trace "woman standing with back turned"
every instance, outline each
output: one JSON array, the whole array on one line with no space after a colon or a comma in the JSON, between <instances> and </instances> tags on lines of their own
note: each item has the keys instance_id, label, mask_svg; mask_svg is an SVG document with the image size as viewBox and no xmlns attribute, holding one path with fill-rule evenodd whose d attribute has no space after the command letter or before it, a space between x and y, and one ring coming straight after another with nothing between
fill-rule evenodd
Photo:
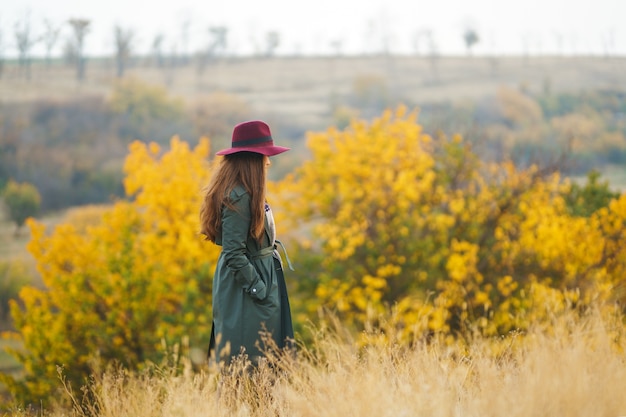
<instances>
[{"instance_id":1,"label":"woman standing with back turned","mask_svg":"<svg viewBox=\"0 0 626 417\"><path fill-rule=\"evenodd\" d=\"M233 357L244 354L255 364L263 355L264 349L271 348L262 339L263 334L268 335L275 347L282 348L288 347L293 338L293 331L289 304L280 256L277 250L274 221L271 209L266 201L266 182L267 170L271 163L269 157L285 152L288 148L274 145L269 126L261 121L248 121L235 126L232 136L232 147L216 152L223 157L206 191L200 214L201 232L207 239L222 247L213 279L213 326L209 351L210 356L215 355L215 360L229 363Z\"/></svg>"}]
</instances>

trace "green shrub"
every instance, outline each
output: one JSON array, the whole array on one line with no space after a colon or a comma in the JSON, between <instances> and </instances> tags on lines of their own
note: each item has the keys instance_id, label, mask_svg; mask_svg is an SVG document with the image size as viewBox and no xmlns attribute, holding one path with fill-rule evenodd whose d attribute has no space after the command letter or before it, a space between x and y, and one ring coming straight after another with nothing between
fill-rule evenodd
<instances>
[{"instance_id":1,"label":"green shrub","mask_svg":"<svg viewBox=\"0 0 626 417\"><path fill-rule=\"evenodd\" d=\"M619 193L610 191L608 181L600 181L600 172L593 170L587 174L587 183L583 186L579 185L575 183L571 186L570 190L563 195L568 208L572 215L588 217L599 209L608 206L611 200L620 197Z\"/></svg>"},{"instance_id":2,"label":"green shrub","mask_svg":"<svg viewBox=\"0 0 626 417\"><path fill-rule=\"evenodd\" d=\"M0 262L0 323L4 324L9 318L9 301L18 298L18 293L23 286L29 282L28 272L26 267L22 262L14 261L12 262Z\"/></svg>"},{"instance_id":3,"label":"green shrub","mask_svg":"<svg viewBox=\"0 0 626 417\"><path fill-rule=\"evenodd\" d=\"M41 197L36 187L28 183L20 183L10 180L7 185L2 194L3 199L8 211L9 217L17 226L16 235L28 217L33 217L38 213L41 206Z\"/></svg>"}]
</instances>

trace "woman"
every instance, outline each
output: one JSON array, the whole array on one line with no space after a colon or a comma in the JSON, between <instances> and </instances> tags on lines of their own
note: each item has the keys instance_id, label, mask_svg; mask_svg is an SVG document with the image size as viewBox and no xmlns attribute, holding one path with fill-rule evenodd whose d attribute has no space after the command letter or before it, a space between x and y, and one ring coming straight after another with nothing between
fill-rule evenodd
<instances>
[{"instance_id":1,"label":"woman","mask_svg":"<svg viewBox=\"0 0 626 417\"><path fill-rule=\"evenodd\" d=\"M232 135L232 147L216 153L224 156L207 189L200 213L201 231L207 239L223 247L213 277L213 326L208 356L215 355L215 360L229 362L235 356L245 354L254 364L268 349L288 347L293 337L291 316L280 256L276 248L275 228L271 209L266 202L266 173L271 163L268 157L285 152L290 149L274 145L269 126L261 121L250 121L236 125Z\"/></svg>"}]
</instances>

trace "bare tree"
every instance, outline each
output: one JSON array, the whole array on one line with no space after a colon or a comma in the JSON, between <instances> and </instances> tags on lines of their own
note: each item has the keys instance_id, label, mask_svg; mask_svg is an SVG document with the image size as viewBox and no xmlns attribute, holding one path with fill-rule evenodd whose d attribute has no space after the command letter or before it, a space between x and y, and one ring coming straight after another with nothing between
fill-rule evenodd
<instances>
[{"instance_id":1,"label":"bare tree","mask_svg":"<svg viewBox=\"0 0 626 417\"><path fill-rule=\"evenodd\" d=\"M376 31L377 33L377 28L374 20L370 18L366 21L365 25L364 42L364 50L366 54L375 54L377 49L375 45L377 36Z\"/></svg>"},{"instance_id":2,"label":"bare tree","mask_svg":"<svg viewBox=\"0 0 626 417\"><path fill-rule=\"evenodd\" d=\"M30 79L31 72L30 71L30 67L31 61L30 52L36 41L32 35L30 25L30 16L27 14L22 22L16 22L15 27L15 38L18 51L18 60L20 68L24 71L26 78Z\"/></svg>"},{"instance_id":3,"label":"bare tree","mask_svg":"<svg viewBox=\"0 0 626 417\"><path fill-rule=\"evenodd\" d=\"M463 39L467 49L468 55L472 55L472 49L480 40L478 33L475 29L471 28L467 28L463 33Z\"/></svg>"},{"instance_id":4,"label":"bare tree","mask_svg":"<svg viewBox=\"0 0 626 417\"><path fill-rule=\"evenodd\" d=\"M421 46L423 41L426 45L427 49L427 56L430 64L431 78L432 82L436 83L439 77L438 70L438 62L440 57L433 30L429 28L424 28L415 32L412 39L414 48L417 55L421 55Z\"/></svg>"},{"instance_id":5,"label":"bare tree","mask_svg":"<svg viewBox=\"0 0 626 417\"><path fill-rule=\"evenodd\" d=\"M432 82L434 83L438 82L439 78L439 67L438 67L440 55L435 38L434 33L429 30L427 40L428 40L429 54L430 68L431 66Z\"/></svg>"},{"instance_id":6,"label":"bare tree","mask_svg":"<svg viewBox=\"0 0 626 417\"><path fill-rule=\"evenodd\" d=\"M526 65L529 63L531 47L531 43L530 34L526 33L521 36L521 40L523 52L524 62Z\"/></svg>"},{"instance_id":7,"label":"bare tree","mask_svg":"<svg viewBox=\"0 0 626 417\"><path fill-rule=\"evenodd\" d=\"M189 35L191 28L192 23L191 18L187 17L181 23L180 30L181 28L181 64L185 65L188 63L189 53Z\"/></svg>"},{"instance_id":8,"label":"bare tree","mask_svg":"<svg viewBox=\"0 0 626 417\"><path fill-rule=\"evenodd\" d=\"M132 44L134 36L134 31L129 28L125 29L118 25L117 24L114 31L116 54L116 59L117 77L123 77L126 68L127 68L130 58L132 50Z\"/></svg>"},{"instance_id":9,"label":"bare tree","mask_svg":"<svg viewBox=\"0 0 626 417\"><path fill-rule=\"evenodd\" d=\"M228 28L224 26L211 26L209 29L209 34L210 38L206 48L198 53L197 70L198 74L202 74L211 60L217 58L224 53L227 47L227 42Z\"/></svg>"},{"instance_id":10,"label":"bare tree","mask_svg":"<svg viewBox=\"0 0 626 417\"><path fill-rule=\"evenodd\" d=\"M90 21L86 19L70 19L68 22L72 27L74 34L74 42L69 44L75 55L75 61L77 73L77 80L84 80L85 74L84 40L89 30Z\"/></svg>"},{"instance_id":11,"label":"bare tree","mask_svg":"<svg viewBox=\"0 0 626 417\"><path fill-rule=\"evenodd\" d=\"M334 53L333 55L337 57L342 55L343 41L343 40L339 38L334 38L336 39L332 39L329 43L330 48L332 49Z\"/></svg>"},{"instance_id":12,"label":"bare tree","mask_svg":"<svg viewBox=\"0 0 626 417\"><path fill-rule=\"evenodd\" d=\"M416 54L419 55L421 54L421 49L422 41L426 41L429 45L432 40L432 30L425 28L427 29L421 29L415 32L412 39L412 43Z\"/></svg>"},{"instance_id":13,"label":"bare tree","mask_svg":"<svg viewBox=\"0 0 626 417\"><path fill-rule=\"evenodd\" d=\"M555 42L558 55L563 55L563 36L560 32L554 31L552 32Z\"/></svg>"},{"instance_id":14,"label":"bare tree","mask_svg":"<svg viewBox=\"0 0 626 417\"><path fill-rule=\"evenodd\" d=\"M228 28L224 26L213 26L209 28L211 39L208 50L211 56L216 56L226 51L228 42L227 43Z\"/></svg>"},{"instance_id":15,"label":"bare tree","mask_svg":"<svg viewBox=\"0 0 626 417\"><path fill-rule=\"evenodd\" d=\"M274 56L276 50L280 44L280 34L276 31L271 31L266 34L266 45L265 54L268 58Z\"/></svg>"},{"instance_id":16,"label":"bare tree","mask_svg":"<svg viewBox=\"0 0 626 417\"><path fill-rule=\"evenodd\" d=\"M0 24L0 78L2 77L4 68L4 53L3 34L2 27Z\"/></svg>"},{"instance_id":17,"label":"bare tree","mask_svg":"<svg viewBox=\"0 0 626 417\"><path fill-rule=\"evenodd\" d=\"M604 51L605 58L611 57L613 51L615 46L615 31L613 27L601 36L602 47Z\"/></svg>"},{"instance_id":18,"label":"bare tree","mask_svg":"<svg viewBox=\"0 0 626 417\"><path fill-rule=\"evenodd\" d=\"M165 81L168 86L172 84L174 80L175 71L178 64L179 52L179 48L178 44L173 40L170 46L170 52L168 57L167 64L165 70L165 76L166 80Z\"/></svg>"},{"instance_id":19,"label":"bare tree","mask_svg":"<svg viewBox=\"0 0 626 417\"><path fill-rule=\"evenodd\" d=\"M154 37L152 44L152 52L154 63L158 68L163 68L164 64L163 43L165 39L164 35L161 32Z\"/></svg>"},{"instance_id":20,"label":"bare tree","mask_svg":"<svg viewBox=\"0 0 626 417\"><path fill-rule=\"evenodd\" d=\"M393 25L386 13L382 13L384 14L380 17L380 23L381 49L381 53L385 56L389 57L391 54L391 48L394 43L394 37L392 29Z\"/></svg>"},{"instance_id":21,"label":"bare tree","mask_svg":"<svg viewBox=\"0 0 626 417\"><path fill-rule=\"evenodd\" d=\"M46 51L46 66L49 67L51 63L51 53L55 46L58 40L61 31L61 27L54 24L48 19L44 19L43 23L44 31L42 36L42 40Z\"/></svg>"},{"instance_id":22,"label":"bare tree","mask_svg":"<svg viewBox=\"0 0 626 417\"><path fill-rule=\"evenodd\" d=\"M571 46L571 54L575 56L578 52L579 39L577 34L572 32L569 36L569 42Z\"/></svg>"}]
</instances>

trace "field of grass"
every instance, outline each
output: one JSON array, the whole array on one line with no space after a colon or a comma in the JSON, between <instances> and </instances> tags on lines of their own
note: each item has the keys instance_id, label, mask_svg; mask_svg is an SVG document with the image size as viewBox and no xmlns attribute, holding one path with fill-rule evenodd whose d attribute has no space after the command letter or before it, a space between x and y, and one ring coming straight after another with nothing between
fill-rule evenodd
<instances>
[{"instance_id":1,"label":"field of grass","mask_svg":"<svg viewBox=\"0 0 626 417\"><path fill-rule=\"evenodd\" d=\"M58 405L50 407L46 416L58 417L71 415L113 417L186 416L300 416L304 417L385 416L519 416L618 417L626 415L626 362L623 327L593 314L583 320L572 317L555 318L554 327L548 330L537 328L527 334L495 339L477 338L464 346L434 340L408 348L389 343L377 343L359 348L343 330L320 332L314 345L300 348L296 359L274 362L274 370L264 366L250 376L242 377L241 369L220 373L215 368L193 373L186 359L181 360L183 373L174 373L170 367L160 367L137 375L121 370L110 370L94 378L89 388L93 400L82 402L78 387L66 387ZM12 416L32 416L41 414L14 410Z\"/></svg>"}]
</instances>

